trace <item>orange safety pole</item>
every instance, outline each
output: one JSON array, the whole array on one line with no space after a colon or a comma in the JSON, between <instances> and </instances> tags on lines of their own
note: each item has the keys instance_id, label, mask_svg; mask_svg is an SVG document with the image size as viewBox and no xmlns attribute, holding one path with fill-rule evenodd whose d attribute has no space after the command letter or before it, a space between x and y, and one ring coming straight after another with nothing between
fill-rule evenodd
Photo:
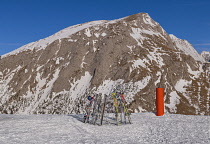
<instances>
[{"instance_id":1,"label":"orange safety pole","mask_svg":"<svg viewBox=\"0 0 210 144\"><path fill-rule=\"evenodd\" d=\"M164 115L164 88L156 88L156 109L157 111L156 116L160 116Z\"/></svg>"}]
</instances>

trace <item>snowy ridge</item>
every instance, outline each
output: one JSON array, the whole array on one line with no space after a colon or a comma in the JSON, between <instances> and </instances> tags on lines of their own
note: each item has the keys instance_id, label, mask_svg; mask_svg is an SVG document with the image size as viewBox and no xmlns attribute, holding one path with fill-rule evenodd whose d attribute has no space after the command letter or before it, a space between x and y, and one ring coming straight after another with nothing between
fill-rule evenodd
<instances>
[{"instance_id":1,"label":"snowy ridge","mask_svg":"<svg viewBox=\"0 0 210 144\"><path fill-rule=\"evenodd\" d=\"M79 24L77 25L71 26L60 31L56 33L55 34L43 39L39 40L35 42L32 42L21 47L13 51L2 56L3 57L9 56L10 55L14 55L19 53L23 51L36 49L37 50L43 49L47 47L48 45L56 40L64 38L68 38L69 37L73 34L86 28L92 27L93 26L102 24L106 22L108 22L104 20L99 20L101 21L96 21L88 22L83 24Z\"/></svg>"},{"instance_id":2,"label":"snowy ridge","mask_svg":"<svg viewBox=\"0 0 210 144\"><path fill-rule=\"evenodd\" d=\"M210 62L210 51L202 51L200 55L206 60L204 61Z\"/></svg>"},{"instance_id":3,"label":"snowy ridge","mask_svg":"<svg viewBox=\"0 0 210 144\"><path fill-rule=\"evenodd\" d=\"M27 44L13 51L6 54L2 55L2 58L11 55L15 55L21 52L29 50L40 50L45 48L50 44L56 40L64 38L68 38L73 34L85 29L86 29L86 34L89 38L91 36L90 33L89 29L87 29L86 28L102 24L107 24L105 25L117 23L119 21L125 20L125 19L129 17L129 16L118 19L109 21L105 20L93 21L82 24L80 24L68 27L46 38L38 40L38 41ZM157 22L153 22L151 16L150 18L149 14L146 13L141 15L143 15L143 21L144 23L153 27L159 24ZM147 30L137 30L138 33L138 31L141 32L137 34L135 34L135 29L134 31L134 35L131 35L135 38L137 35L139 38L140 33L145 33L145 34L154 35L159 35L163 38L165 39L163 35L161 34ZM140 39L142 38L142 40L144 39L142 36ZM164 33L165 33L164 29L163 32ZM138 44L140 45L139 41Z\"/></svg>"},{"instance_id":4,"label":"snowy ridge","mask_svg":"<svg viewBox=\"0 0 210 144\"><path fill-rule=\"evenodd\" d=\"M202 51L201 56L208 55L210 55L210 51Z\"/></svg>"},{"instance_id":5,"label":"snowy ridge","mask_svg":"<svg viewBox=\"0 0 210 144\"><path fill-rule=\"evenodd\" d=\"M172 34L169 35L172 40L177 48L184 52L186 54L192 56L195 60L199 61L204 62L204 60L193 47L188 41L184 40L178 38Z\"/></svg>"}]
</instances>

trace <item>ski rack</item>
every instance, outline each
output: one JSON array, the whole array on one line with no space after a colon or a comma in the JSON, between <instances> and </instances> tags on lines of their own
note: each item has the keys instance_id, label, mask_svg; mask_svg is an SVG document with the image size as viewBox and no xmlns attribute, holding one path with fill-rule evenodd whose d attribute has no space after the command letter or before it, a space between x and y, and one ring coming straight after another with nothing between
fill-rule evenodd
<instances>
[{"instance_id":1,"label":"ski rack","mask_svg":"<svg viewBox=\"0 0 210 144\"><path fill-rule=\"evenodd\" d=\"M97 94L93 94L93 96L88 95L89 104L85 107L86 113L83 118L83 122L95 125L112 124L116 125L127 124L131 124L131 118L130 116L131 114L128 109L126 103L124 94L122 90L123 89L115 88L113 89L111 94L108 95L104 94L103 97L101 93Z\"/></svg>"}]
</instances>

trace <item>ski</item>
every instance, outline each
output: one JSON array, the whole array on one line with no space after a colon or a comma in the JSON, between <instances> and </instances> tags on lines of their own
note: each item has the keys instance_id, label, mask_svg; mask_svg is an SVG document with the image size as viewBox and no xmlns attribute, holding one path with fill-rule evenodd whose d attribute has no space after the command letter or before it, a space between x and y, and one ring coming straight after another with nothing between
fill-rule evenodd
<instances>
[{"instance_id":1,"label":"ski","mask_svg":"<svg viewBox=\"0 0 210 144\"><path fill-rule=\"evenodd\" d=\"M99 94L96 102L97 104L97 106L95 112L95 116L93 124L95 125L98 119L100 119L101 107L101 102L102 96L103 95Z\"/></svg>"},{"instance_id":2,"label":"ski","mask_svg":"<svg viewBox=\"0 0 210 144\"><path fill-rule=\"evenodd\" d=\"M116 124L117 125L129 123L131 124L131 118L130 116L131 114L128 109L123 90L118 88L118 89L113 90L110 97L107 97L109 96L105 94L102 101L102 95L101 93L97 94L94 94L94 96L88 96L87 99L89 100L89 104L87 105L86 106L85 111L86 109L86 114L84 117L84 123L88 123L96 125L102 125L104 120L106 120L107 123L109 119L111 121L113 121L114 120ZM115 116L115 118L107 116L110 112L112 115L114 112Z\"/></svg>"},{"instance_id":3,"label":"ski","mask_svg":"<svg viewBox=\"0 0 210 144\"><path fill-rule=\"evenodd\" d=\"M129 123L131 124L130 112L129 114L128 109L126 106L126 103L124 94L123 93L120 95L121 99L123 108L124 117L125 121L126 124L126 116L127 118Z\"/></svg>"},{"instance_id":4,"label":"ski","mask_svg":"<svg viewBox=\"0 0 210 144\"><path fill-rule=\"evenodd\" d=\"M97 104L98 94L95 94L94 102L92 116L92 123L95 124L96 119L96 115L97 111L96 113L97 108Z\"/></svg>"},{"instance_id":5,"label":"ski","mask_svg":"<svg viewBox=\"0 0 210 144\"><path fill-rule=\"evenodd\" d=\"M116 93L112 93L112 96L114 103L115 114L116 120L116 124L119 125L118 114L119 113L118 106L118 102L116 97Z\"/></svg>"},{"instance_id":6,"label":"ski","mask_svg":"<svg viewBox=\"0 0 210 144\"><path fill-rule=\"evenodd\" d=\"M101 126L103 122L104 112L106 107L106 103L107 95L105 93L104 98L104 103L102 112L101 117Z\"/></svg>"}]
</instances>

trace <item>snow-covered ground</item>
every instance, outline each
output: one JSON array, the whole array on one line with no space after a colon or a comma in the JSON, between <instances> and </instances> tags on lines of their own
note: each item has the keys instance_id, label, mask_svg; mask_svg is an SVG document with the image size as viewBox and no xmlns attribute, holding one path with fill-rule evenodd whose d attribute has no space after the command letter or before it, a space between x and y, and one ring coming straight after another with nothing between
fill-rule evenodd
<instances>
[{"instance_id":1,"label":"snow-covered ground","mask_svg":"<svg viewBox=\"0 0 210 144\"><path fill-rule=\"evenodd\" d=\"M191 116L183 115L167 114L158 118L154 113L137 113L132 115L132 120L133 124L122 125L118 126L114 125L109 125L107 124L102 126L86 124L82 123L81 120L82 115L0 115L0 144L16 144L14 143L23 144L39 144L46 143L59 144L96 143L111 143L136 144L134 143L142 144L146 143L151 144L157 144L164 143L168 144L181 143L185 144L189 143L204 144L210 143L210 116Z\"/></svg>"}]
</instances>

